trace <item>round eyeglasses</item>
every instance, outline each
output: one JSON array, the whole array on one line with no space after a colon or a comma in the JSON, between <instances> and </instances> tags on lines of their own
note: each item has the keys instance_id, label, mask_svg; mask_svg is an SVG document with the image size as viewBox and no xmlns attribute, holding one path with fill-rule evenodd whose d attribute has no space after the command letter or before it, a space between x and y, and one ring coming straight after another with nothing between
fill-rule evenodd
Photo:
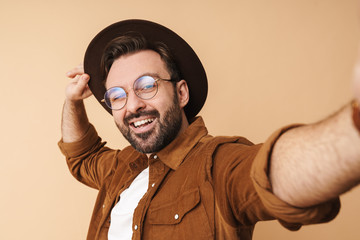
<instances>
[{"instance_id":1,"label":"round eyeglasses","mask_svg":"<svg viewBox=\"0 0 360 240\"><path fill-rule=\"evenodd\" d=\"M157 94L158 90L158 84L157 82L161 80L166 81L173 81L173 79L163 79L150 76L143 76L134 81L133 90L136 96L142 99L147 100L151 99ZM103 101L101 102L105 102L108 107L113 110L119 110L123 108L127 103L128 93L121 87L112 87L105 92Z\"/></svg>"}]
</instances>

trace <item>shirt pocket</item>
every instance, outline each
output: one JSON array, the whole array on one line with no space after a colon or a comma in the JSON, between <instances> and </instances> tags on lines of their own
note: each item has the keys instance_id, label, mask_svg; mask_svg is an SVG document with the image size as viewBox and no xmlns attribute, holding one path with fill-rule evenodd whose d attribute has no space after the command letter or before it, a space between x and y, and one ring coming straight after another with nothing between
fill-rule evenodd
<instances>
[{"instance_id":1,"label":"shirt pocket","mask_svg":"<svg viewBox=\"0 0 360 240\"><path fill-rule=\"evenodd\" d=\"M213 234L210 227L208 218L204 207L201 203L200 191L197 187L184 193L172 201L168 201L162 204L151 204L147 216L147 220L150 226L149 228L151 237L155 239L212 239Z\"/></svg>"}]
</instances>

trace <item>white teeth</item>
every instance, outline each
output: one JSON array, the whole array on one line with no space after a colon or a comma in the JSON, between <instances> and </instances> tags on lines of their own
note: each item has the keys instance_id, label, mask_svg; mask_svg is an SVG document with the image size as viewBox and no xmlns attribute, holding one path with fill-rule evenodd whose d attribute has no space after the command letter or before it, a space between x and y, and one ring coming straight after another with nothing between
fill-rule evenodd
<instances>
[{"instance_id":1,"label":"white teeth","mask_svg":"<svg viewBox=\"0 0 360 240\"><path fill-rule=\"evenodd\" d=\"M153 119L145 119L143 120L137 121L133 123L135 127L138 127L144 124L153 122L155 120Z\"/></svg>"}]
</instances>

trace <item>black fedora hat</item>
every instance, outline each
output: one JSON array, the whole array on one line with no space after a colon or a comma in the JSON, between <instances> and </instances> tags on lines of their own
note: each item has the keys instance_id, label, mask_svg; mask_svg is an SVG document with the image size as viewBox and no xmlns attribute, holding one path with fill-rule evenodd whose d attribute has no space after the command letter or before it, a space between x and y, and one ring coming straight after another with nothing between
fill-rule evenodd
<instances>
[{"instance_id":1,"label":"black fedora hat","mask_svg":"<svg viewBox=\"0 0 360 240\"><path fill-rule=\"evenodd\" d=\"M184 110L188 119L195 117L199 112L204 104L207 96L208 88L206 73L200 60L189 44L173 31L159 24L150 21L134 19L117 22L107 27L97 34L90 43L85 53L84 66L85 72L90 75L89 87L96 98L103 107L111 114L111 110L101 101L104 97L104 94L106 90L103 81L105 77L101 68L101 59L104 51L108 43L114 39L129 32L137 32L144 36L147 41L152 42L161 42L167 45L173 56L180 73L182 79L186 80L190 93L189 101Z\"/></svg>"}]
</instances>

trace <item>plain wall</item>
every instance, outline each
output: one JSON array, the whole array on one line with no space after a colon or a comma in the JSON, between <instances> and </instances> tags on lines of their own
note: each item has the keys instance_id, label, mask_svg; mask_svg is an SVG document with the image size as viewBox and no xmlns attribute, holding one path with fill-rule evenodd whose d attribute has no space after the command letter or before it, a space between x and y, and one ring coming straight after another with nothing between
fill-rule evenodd
<instances>
[{"instance_id":1,"label":"plain wall","mask_svg":"<svg viewBox=\"0 0 360 240\"><path fill-rule=\"evenodd\" d=\"M68 171L64 158L57 147L60 136L61 111L64 98L64 90L68 80L65 76L66 71L82 62L85 49L94 35L111 23L130 18L138 18L152 20L168 26L189 42L201 59L207 72L209 84L208 100L201 113L212 135L242 135L256 143L264 141L276 128L295 122L310 123L324 118L351 100L351 76L359 39L359 6L356 0L226 0L219 1L205 0L170 1L166 0L98 1L82 0L44 1L20 1L0 0L0 25L1 121L0 200L0 239L9 240L16 239L85 239L90 218L97 192L77 182ZM327 224L303 227L299 232L291 232L283 228L275 221L260 223L255 228L254 239L302 239L351 240L360 239L358 219L360 212L360 191L359 187L342 196L342 210L335 220ZM111 117L97 103L93 97L86 101L90 120L110 147L122 148L127 144L115 126Z\"/></svg>"}]
</instances>

